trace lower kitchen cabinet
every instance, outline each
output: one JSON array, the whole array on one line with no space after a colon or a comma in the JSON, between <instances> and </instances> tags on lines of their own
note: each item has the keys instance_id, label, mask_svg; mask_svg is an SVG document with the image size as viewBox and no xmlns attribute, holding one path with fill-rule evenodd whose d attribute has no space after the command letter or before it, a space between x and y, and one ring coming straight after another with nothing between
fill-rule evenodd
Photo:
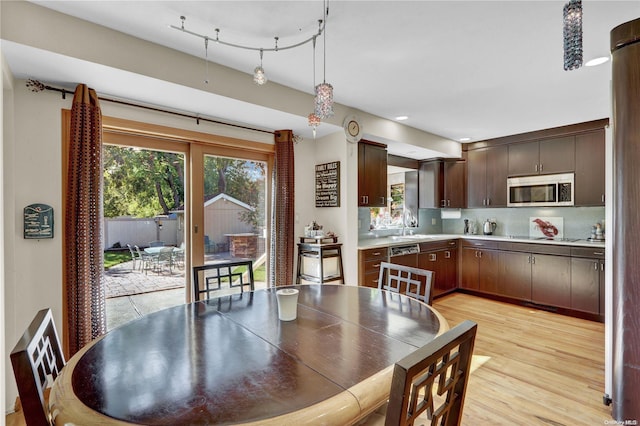
<instances>
[{"instance_id":1,"label":"lower kitchen cabinet","mask_svg":"<svg viewBox=\"0 0 640 426\"><path fill-rule=\"evenodd\" d=\"M460 287L467 289L479 291L487 293L495 293L500 271L500 252L495 250L496 244L491 242L472 240L463 240L461 251L461 266Z\"/></svg>"},{"instance_id":2,"label":"lower kitchen cabinet","mask_svg":"<svg viewBox=\"0 0 640 426\"><path fill-rule=\"evenodd\" d=\"M578 247L572 248L571 269L571 308L576 310L593 314L598 314L602 320L604 316L605 288L605 271L604 250Z\"/></svg>"},{"instance_id":3,"label":"lower kitchen cabinet","mask_svg":"<svg viewBox=\"0 0 640 426\"><path fill-rule=\"evenodd\" d=\"M375 248L364 250L359 250L358 256L359 258L359 266L358 264L359 272L359 286L363 286L377 288L378 286L378 281L381 262L388 260L388 247L381 247L379 248Z\"/></svg>"},{"instance_id":4,"label":"lower kitchen cabinet","mask_svg":"<svg viewBox=\"0 0 640 426\"><path fill-rule=\"evenodd\" d=\"M432 283L432 296L435 297L453 290L457 287L457 265L458 251L457 249L458 243L454 240L435 243L420 243L420 252L418 255L418 267L422 269L429 270L434 272L434 280Z\"/></svg>"},{"instance_id":5,"label":"lower kitchen cabinet","mask_svg":"<svg viewBox=\"0 0 640 426\"><path fill-rule=\"evenodd\" d=\"M521 300L530 301L532 296L531 277L531 253L505 251L501 253L501 259L502 263L500 277L498 281L498 288L496 294L505 296Z\"/></svg>"},{"instance_id":6,"label":"lower kitchen cabinet","mask_svg":"<svg viewBox=\"0 0 640 426\"><path fill-rule=\"evenodd\" d=\"M571 308L571 258L562 256L537 254L532 254L531 267L531 298L532 302L544 305L566 308Z\"/></svg>"}]
</instances>

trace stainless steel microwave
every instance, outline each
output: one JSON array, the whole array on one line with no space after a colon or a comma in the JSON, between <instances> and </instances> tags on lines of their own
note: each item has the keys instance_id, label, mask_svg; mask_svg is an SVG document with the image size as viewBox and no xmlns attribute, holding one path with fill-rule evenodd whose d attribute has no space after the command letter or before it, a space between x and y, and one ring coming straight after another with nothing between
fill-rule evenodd
<instances>
[{"instance_id":1,"label":"stainless steel microwave","mask_svg":"<svg viewBox=\"0 0 640 426\"><path fill-rule=\"evenodd\" d=\"M507 205L511 207L522 206L574 206L574 173L568 173L566 174L545 175L509 178L507 180L508 201Z\"/></svg>"}]
</instances>

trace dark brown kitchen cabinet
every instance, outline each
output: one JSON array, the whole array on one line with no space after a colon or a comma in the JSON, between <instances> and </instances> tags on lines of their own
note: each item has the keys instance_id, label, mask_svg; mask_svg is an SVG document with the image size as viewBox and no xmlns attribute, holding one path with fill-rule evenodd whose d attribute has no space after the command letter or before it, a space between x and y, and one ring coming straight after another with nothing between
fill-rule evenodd
<instances>
[{"instance_id":1,"label":"dark brown kitchen cabinet","mask_svg":"<svg viewBox=\"0 0 640 426\"><path fill-rule=\"evenodd\" d=\"M506 145L467 151L467 207L505 207L507 204L507 175L508 149Z\"/></svg>"},{"instance_id":2,"label":"dark brown kitchen cabinet","mask_svg":"<svg viewBox=\"0 0 640 426\"><path fill-rule=\"evenodd\" d=\"M605 281L604 274L605 272L604 249L595 249L579 247L572 248L571 271L571 308L580 311L600 315L602 320L604 317L604 297Z\"/></svg>"},{"instance_id":3,"label":"dark brown kitchen cabinet","mask_svg":"<svg viewBox=\"0 0 640 426\"><path fill-rule=\"evenodd\" d=\"M500 273L500 251L493 250L497 245L493 242L489 242L474 240L463 240L461 250L460 287L487 293L493 293Z\"/></svg>"},{"instance_id":4,"label":"dark brown kitchen cabinet","mask_svg":"<svg viewBox=\"0 0 640 426\"><path fill-rule=\"evenodd\" d=\"M358 205L361 207L385 207L387 204L387 153L385 145L375 143L367 141L361 141L358 145Z\"/></svg>"},{"instance_id":5,"label":"dark brown kitchen cabinet","mask_svg":"<svg viewBox=\"0 0 640 426\"><path fill-rule=\"evenodd\" d=\"M501 253L502 258L501 271L496 294L520 300L530 301L532 296L531 289L531 254L524 252L515 252L505 251Z\"/></svg>"},{"instance_id":6,"label":"dark brown kitchen cabinet","mask_svg":"<svg viewBox=\"0 0 640 426\"><path fill-rule=\"evenodd\" d=\"M531 267L531 298L532 302L544 305L565 308L571 308L571 258L562 256L537 254L532 254Z\"/></svg>"},{"instance_id":7,"label":"dark brown kitchen cabinet","mask_svg":"<svg viewBox=\"0 0 640 426\"><path fill-rule=\"evenodd\" d=\"M419 185L419 208L461 208L465 207L466 201L466 189L465 180L466 162L463 160L433 160L431 161L421 162L418 175Z\"/></svg>"},{"instance_id":8,"label":"dark brown kitchen cabinet","mask_svg":"<svg viewBox=\"0 0 640 426\"><path fill-rule=\"evenodd\" d=\"M569 136L522 143L516 143L508 145L508 176L523 176L543 174L568 173L575 171L575 136Z\"/></svg>"},{"instance_id":9,"label":"dark brown kitchen cabinet","mask_svg":"<svg viewBox=\"0 0 640 426\"><path fill-rule=\"evenodd\" d=\"M575 164L575 191L574 193L576 206L605 206L605 132L603 128L595 131L576 136Z\"/></svg>"},{"instance_id":10,"label":"dark brown kitchen cabinet","mask_svg":"<svg viewBox=\"0 0 640 426\"><path fill-rule=\"evenodd\" d=\"M432 296L435 297L451 291L457 288L457 262L458 252L457 248L458 244L456 240L451 240L433 243L420 243L420 252L418 256L418 267L422 269L429 270L434 272L434 280L432 283Z\"/></svg>"},{"instance_id":11,"label":"dark brown kitchen cabinet","mask_svg":"<svg viewBox=\"0 0 640 426\"><path fill-rule=\"evenodd\" d=\"M358 266L359 286L363 286L377 288L378 286L378 281L381 262L388 261L388 247L381 247L379 248L375 248L363 250L359 250L358 255L359 261Z\"/></svg>"}]
</instances>

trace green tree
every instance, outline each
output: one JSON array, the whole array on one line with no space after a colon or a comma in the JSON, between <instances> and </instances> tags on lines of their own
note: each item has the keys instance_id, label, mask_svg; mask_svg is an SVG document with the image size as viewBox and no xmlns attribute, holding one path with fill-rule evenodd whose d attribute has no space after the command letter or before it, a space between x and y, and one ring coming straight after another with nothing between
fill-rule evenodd
<instances>
[{"instance_id":1,"label":"green tree","mask_svg":"<svg viewBox=\"0 0 640 426\"><path fill-rule=\"evenodd\" d=\"M104 198L103 203L105 217L114 217L126 215L138 217L152 217L158 214L168 214L172 210L182 205L184 198L184 156L181 154L124 147L104 145Z\"/></svg>"}]
</instances>

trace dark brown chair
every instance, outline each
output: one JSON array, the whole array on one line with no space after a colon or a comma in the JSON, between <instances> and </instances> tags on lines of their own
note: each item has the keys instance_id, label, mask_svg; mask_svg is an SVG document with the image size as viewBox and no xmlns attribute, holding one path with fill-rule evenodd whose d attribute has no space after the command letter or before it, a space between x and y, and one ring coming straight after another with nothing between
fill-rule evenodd
<instances>
[{"instance_id":1,"label":"dark brown chair","mask_svg":"<svg viewBox=\"0 0 640 426\"><path fill-rule=\"evenodd\" d=\"M378 283L378 288L406 295L417 299L431 305L432 301L432 294L431 290L434 272L418 268L395 264L387 262L381 262Z\"/></svg>"},{"instance_id":2,"label":"dark brown chair","mask_svg":"<svg viewBox=\"0 0 640 426\"><path fill-rule=\"evenodd\" d=\"M220 291L226 289L228 290L239 289L240 293L244 292L247 285L250 291L254 290L253 262L249 260L248 261L226 262L193 267L193 279L194 297L195 301L206 300L212 297L216 297L216 292L222 295L232 294L228 291L224 293Z\"/></svg>"},{"instance_id":3,"label":"dark brown chair","mask_svg":"<svg viewBox=\"0 0 640 426\"><path fill-rule=\"evenodd\" d=\"M47 426L51 425L48 407L45 398L45 390L59 374L65 364L65 360L54 324L50 308L39 311L10 354L11 361L16 380L21 403L27 426Z\"/></svg>"},{"instance_id":4,"label":"dark brown chair","mask_svg":"<svg viewBox=\"0 0 640 426\"><path fill-rule=\"evenodd\" d=\"M385 420L385 426L398 426L413 425L421 414L420 420L424 422L424 416L429 419L431 425L448 426L460 425L466 389L470 372L472 356L477 328L477 324L468 320L463 322L407 356L395 364L389 400Z\"/></svg>"}]
</instances>

